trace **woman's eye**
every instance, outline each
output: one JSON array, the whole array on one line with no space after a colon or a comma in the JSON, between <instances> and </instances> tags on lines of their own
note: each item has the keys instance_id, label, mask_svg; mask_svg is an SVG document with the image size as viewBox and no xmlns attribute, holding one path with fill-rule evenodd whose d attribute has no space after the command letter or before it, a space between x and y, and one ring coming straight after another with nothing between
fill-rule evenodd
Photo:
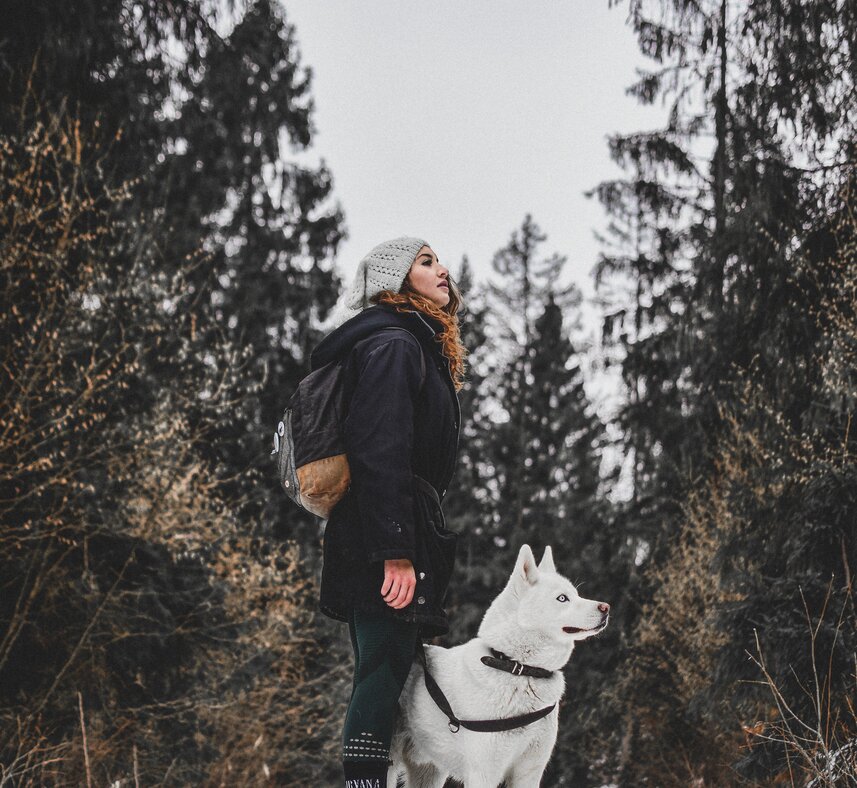
<instances>
[{"instance_id":1,"label":"woman's eye","mask_svg":"<svg viewBox=\"0 0 857 788\"><path fill-rule=\"evenodd\" d=\"M569 600L569 598L564 594L562 594L557 597L557 601L564 602L570 601Z\"/></svg>"}]
</instances>

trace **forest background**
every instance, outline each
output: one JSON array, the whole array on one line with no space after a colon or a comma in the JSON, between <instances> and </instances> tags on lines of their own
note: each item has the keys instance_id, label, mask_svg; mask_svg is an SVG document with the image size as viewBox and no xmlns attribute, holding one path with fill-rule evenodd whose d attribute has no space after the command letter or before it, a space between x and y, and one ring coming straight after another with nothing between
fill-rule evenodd
<instances>
[{"instance_id":1,"label":"forest background","mask_svg":"<svg viewBox=\"0 0 857 788\"><path fill-rule=\"evenodd\" d=\"M312 88L285 5L258 0L224 6L215 1L83 0L72 4L5 2L0 40L0 360L0 785L317 785L337 782L340 728L351 685L349 639L316 609L323 529L278 490L269 455L271 433L344 284L332 265L347 228L328 167L298 164L289 153L312 146ZM670 102L663 129L610 137L610 153L625 175L592 189L611 221L593 274L602 302L602 358L622 379L622 403L610 425L599 418L586 395L583 365L567 324L581 297L576 286L556 287L563 257L545 252L546 236L529 213L493 258L494 282L478 282L467 259L451 267L468 305L460 317L469 360L458 468L443 508L462 549L448 604L453 630L437 643L448 646L474 636L482 611L504 583L520 544L552 545L557 565L589 595L612 602L612 626L570 661L558 743L544 785L845 785L857 778L857 619L852 581L857 565L857 438L852 420L857 396L855 8L847 2L631 2L627 17L653 67L628 87L641 103ZM628 468L627 492L617 497L617 456ZM694 154L702 138L712 141L708 160Z\"/></svg>"}]
</instances>

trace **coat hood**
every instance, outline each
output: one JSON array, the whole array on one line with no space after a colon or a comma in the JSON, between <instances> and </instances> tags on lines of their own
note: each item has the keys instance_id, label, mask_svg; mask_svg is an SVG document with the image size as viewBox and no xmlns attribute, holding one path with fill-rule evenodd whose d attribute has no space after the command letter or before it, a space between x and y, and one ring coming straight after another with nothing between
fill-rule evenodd
<instances>
[{"instance_id":1,"label":"coat hood","mask_svg":"<svg viewBox=\"0 0 857 788\"><path fill-rule=\"evenodd\" d=\"M435 317L416 311L404 313L397 312L394 307L386 304L378 304L363 310L329 333L313 350L310 357L311 370L314 371L323 365L342 358L348 354L355 344L380 329L390 327L402 327L412 332L424 346L431 347L433 343L429 342L443 329L443 325Z\"/></svg>"}]
</instances>

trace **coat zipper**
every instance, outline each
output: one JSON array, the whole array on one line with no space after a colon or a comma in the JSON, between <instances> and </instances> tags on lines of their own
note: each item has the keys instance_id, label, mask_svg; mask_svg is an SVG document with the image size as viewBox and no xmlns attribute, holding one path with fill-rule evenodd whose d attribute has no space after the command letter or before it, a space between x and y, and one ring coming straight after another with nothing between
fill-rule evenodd
<instances>
[{"instance_id":1,"label":"coat zipper","mask_svg":"<svg viewBox=\"0 0 857 788\"><path fill-rule=\"evenodd\" d=\"M456 433L454 447L452 454L452 462L454 463L457 453L460 436L461 422L461 413L460 404L454 384L452 380L450 360L441 354L446 366L447 373L446 378L452 394L455 407L456 418L455 425ZM444 497L451 479L454 466L445 470L445 479L444 486L440 493L440 498ZM419 313L414 309L414 313L426 327L434 338L436 332L432 328Z\"/></svg>"}]
</instances>

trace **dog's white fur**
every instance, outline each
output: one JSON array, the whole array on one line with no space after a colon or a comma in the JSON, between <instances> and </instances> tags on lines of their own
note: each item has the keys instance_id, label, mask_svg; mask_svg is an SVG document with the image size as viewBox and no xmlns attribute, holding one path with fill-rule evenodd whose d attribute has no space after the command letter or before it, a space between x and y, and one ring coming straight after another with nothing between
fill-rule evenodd
<instances>
[{"instance_id":1,"label":"dog's white fur","mask_svg":"<svg viewBox=\"0 0 857 788\"><path fill-rule=\"evenodd\" d=\"M503 591L495 598L483 617L476 638L450 649L425 645L428 667L459 719L495 719L512 717L557 703L551 714L521 728L502 732L475 732L462 727L455 734L450 730L447 718L427 692L421 665L415 661L400 698L400 712L392 744L388 786L395 787L397 775L403 771L407 788L441 788L449 776L463 782L466 788L494 788L505 779L508 788L527 788L538 786L555 744L558 727L558 704L566 689L562 669L569 660L576 642L600 632L607 626L607 604L581 598L572 583L556 571L549 545L538 565L528 544L521 546L514 569ZM487 666L479 660L493 648L520 662L554 671L550 679L518 676ZM584 630L569 633L563 627Z\"/></svg>"}]
</instances>

